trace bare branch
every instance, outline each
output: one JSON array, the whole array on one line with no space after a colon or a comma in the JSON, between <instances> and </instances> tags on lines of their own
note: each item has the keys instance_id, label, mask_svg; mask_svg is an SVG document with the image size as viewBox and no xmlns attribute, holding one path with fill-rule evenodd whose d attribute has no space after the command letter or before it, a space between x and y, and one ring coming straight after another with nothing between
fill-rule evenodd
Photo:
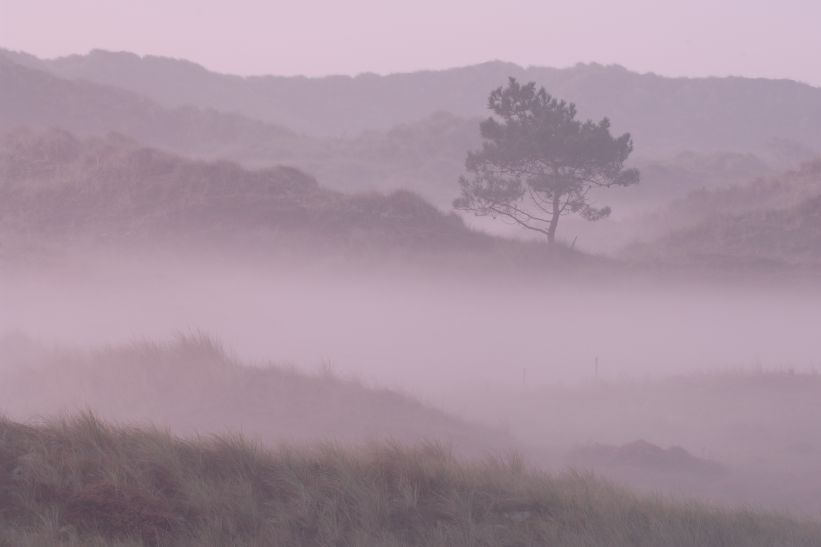
<instances>
[{"instance_id":1,"label":"bare branch","mask_svg":"<svg viewBox=\"0 0 821 547\"><path fill-rule=\"evenodd\" d=\"M550 233L546 230L526 223L518 218L514 215L510 213L491 207L489 209L494 212L501 215L505 216L511 219L519 225L526 229L538 232L549 237Z\"/></svg>"}]
</instances>

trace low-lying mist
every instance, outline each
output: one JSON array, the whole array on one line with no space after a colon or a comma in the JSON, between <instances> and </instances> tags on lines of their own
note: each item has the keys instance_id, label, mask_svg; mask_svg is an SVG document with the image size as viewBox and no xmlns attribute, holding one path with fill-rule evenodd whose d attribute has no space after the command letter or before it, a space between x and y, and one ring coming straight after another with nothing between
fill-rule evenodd
<instances>
[{"instance_id":1,"label":"low-lying mist","mask_svg":"<svg viewBox=\"0 0 821 547\"><path fill-rule=\"evenodd\" d=\"M689 495L719 503L751 505L815 516L821 509L812 494L820 487L812 470L821 450L814 425L821 416L817 327L821 322L821 287L806 278L692 274L633 273L604 265L595 271L491 269L486 262L467 260L456 268L409 260L275 259L253 260L223 253L222 260L114 253L5 269L1 276L0 331L7 335L1 349L7 390L0 411L23 420L89 408L110 420L156 424L180 433L239 431L268 443L391 438L409 442L435 440L474 454L521 451L531 465L548 469L589 468L638 488ZM165 346L155 344L205 332L229 349L227 354L199 345ZM266 368L245 373L242 364ZM30 364L34 373L14 371Z\"/></svg>"},{"instance_id":2,"label":"low-lying mist","mask_svg":"<svg viewBox=\"0 0 821 547\"><path fill-rule=\"evenodd\" d=\"M762 281L741 283L709 278L666 280L647 275L630 280L623 274L603 274L573 279L571 274L538 276L465 270L459 274L396 264L388 267L327 261L308 261L286 267L275 262L251 266L238 262L122 257L60 267L55 271L7 270L0 278L0 331L22 333L44 342L83 347L124 343L141 339L164 340L178 333L204 332L217 338L244 360L273 360L312 370L322 367L386 387L397 387L449 407L458 406L458 394L489 386L511 389L592 379L619 379L744 368L810 371L821 365L816 329L821 322L821 287L806 282Z\"/></svg>"}]
</instances>

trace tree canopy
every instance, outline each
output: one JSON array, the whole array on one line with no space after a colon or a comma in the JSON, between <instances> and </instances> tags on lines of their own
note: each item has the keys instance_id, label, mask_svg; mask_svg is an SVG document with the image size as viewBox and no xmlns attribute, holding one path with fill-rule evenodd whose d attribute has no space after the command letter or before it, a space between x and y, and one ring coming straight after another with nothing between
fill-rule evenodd
<instances>
[{"instance_id":1,"label":"tree canopy","mask_svg":"<svg viewBox=\"0 0 821 547\"><path fill-rule=\"evenodd\" d=\"M610 123L607 117L598 122L577 120L576 105L553 97L533 82L522 85L514 78L510 78L507 86L490 92L488 107L496 115L481 123L480 130L485 142L480 150L468 154L465 164L467 173L460 178L461 194L453 203L457 209L470 211L477 215L506 218L525 228L542 234L553 244L560 216L577 214L588 220L595 221L610 215L610 207L597 207L591 202L590 191L597 187L628 186L639 182L639 170L624 167L624 163L632 151L633 145L629 132L614 138L610 132Z\"/></svg>"}]
</instances>

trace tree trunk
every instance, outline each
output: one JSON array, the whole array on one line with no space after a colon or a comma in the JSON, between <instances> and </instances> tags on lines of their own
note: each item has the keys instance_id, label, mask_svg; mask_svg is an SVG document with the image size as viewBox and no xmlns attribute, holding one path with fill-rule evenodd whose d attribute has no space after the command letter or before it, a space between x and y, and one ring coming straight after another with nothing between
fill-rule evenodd
<instances>
[{"instance_id":1,"label":"tree trunk","mask_svg":"<svg viewBox=\"0 0 821 547\"><path fill-rule=\"evenodd\" d=\"M560 214L560 200L558 194L553 197L551 221L548 230L547 239L548 237L548 242L551 246L555 241L555 235L559 220Z\"/></svg>"}]
</instances>

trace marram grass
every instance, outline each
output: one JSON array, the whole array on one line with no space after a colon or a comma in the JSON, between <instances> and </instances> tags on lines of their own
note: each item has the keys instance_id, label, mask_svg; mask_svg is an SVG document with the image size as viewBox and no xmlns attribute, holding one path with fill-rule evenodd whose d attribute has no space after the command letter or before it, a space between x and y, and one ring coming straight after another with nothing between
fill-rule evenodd
<instances>
[{"instance_id":1,"label":"marram grass","mask_svg":"<svg viewBox=\"0 0 821 547\"><path fill-rule=\"evenodd\" d=\"M219 437L187 441L156 430L112 427L87 414L69 420L29 426L0 419L0 545L5 546L284 546L394 547L529 546L700 546L814 546L821 546L821 526L774 515L725 511L694 504L680 504L635 495L587 475L552 476L529 472L517 461L459 462L438 445L374 445L357 450L332 447L264 449L238 438Z\"/></svg>"}]
</instances>

